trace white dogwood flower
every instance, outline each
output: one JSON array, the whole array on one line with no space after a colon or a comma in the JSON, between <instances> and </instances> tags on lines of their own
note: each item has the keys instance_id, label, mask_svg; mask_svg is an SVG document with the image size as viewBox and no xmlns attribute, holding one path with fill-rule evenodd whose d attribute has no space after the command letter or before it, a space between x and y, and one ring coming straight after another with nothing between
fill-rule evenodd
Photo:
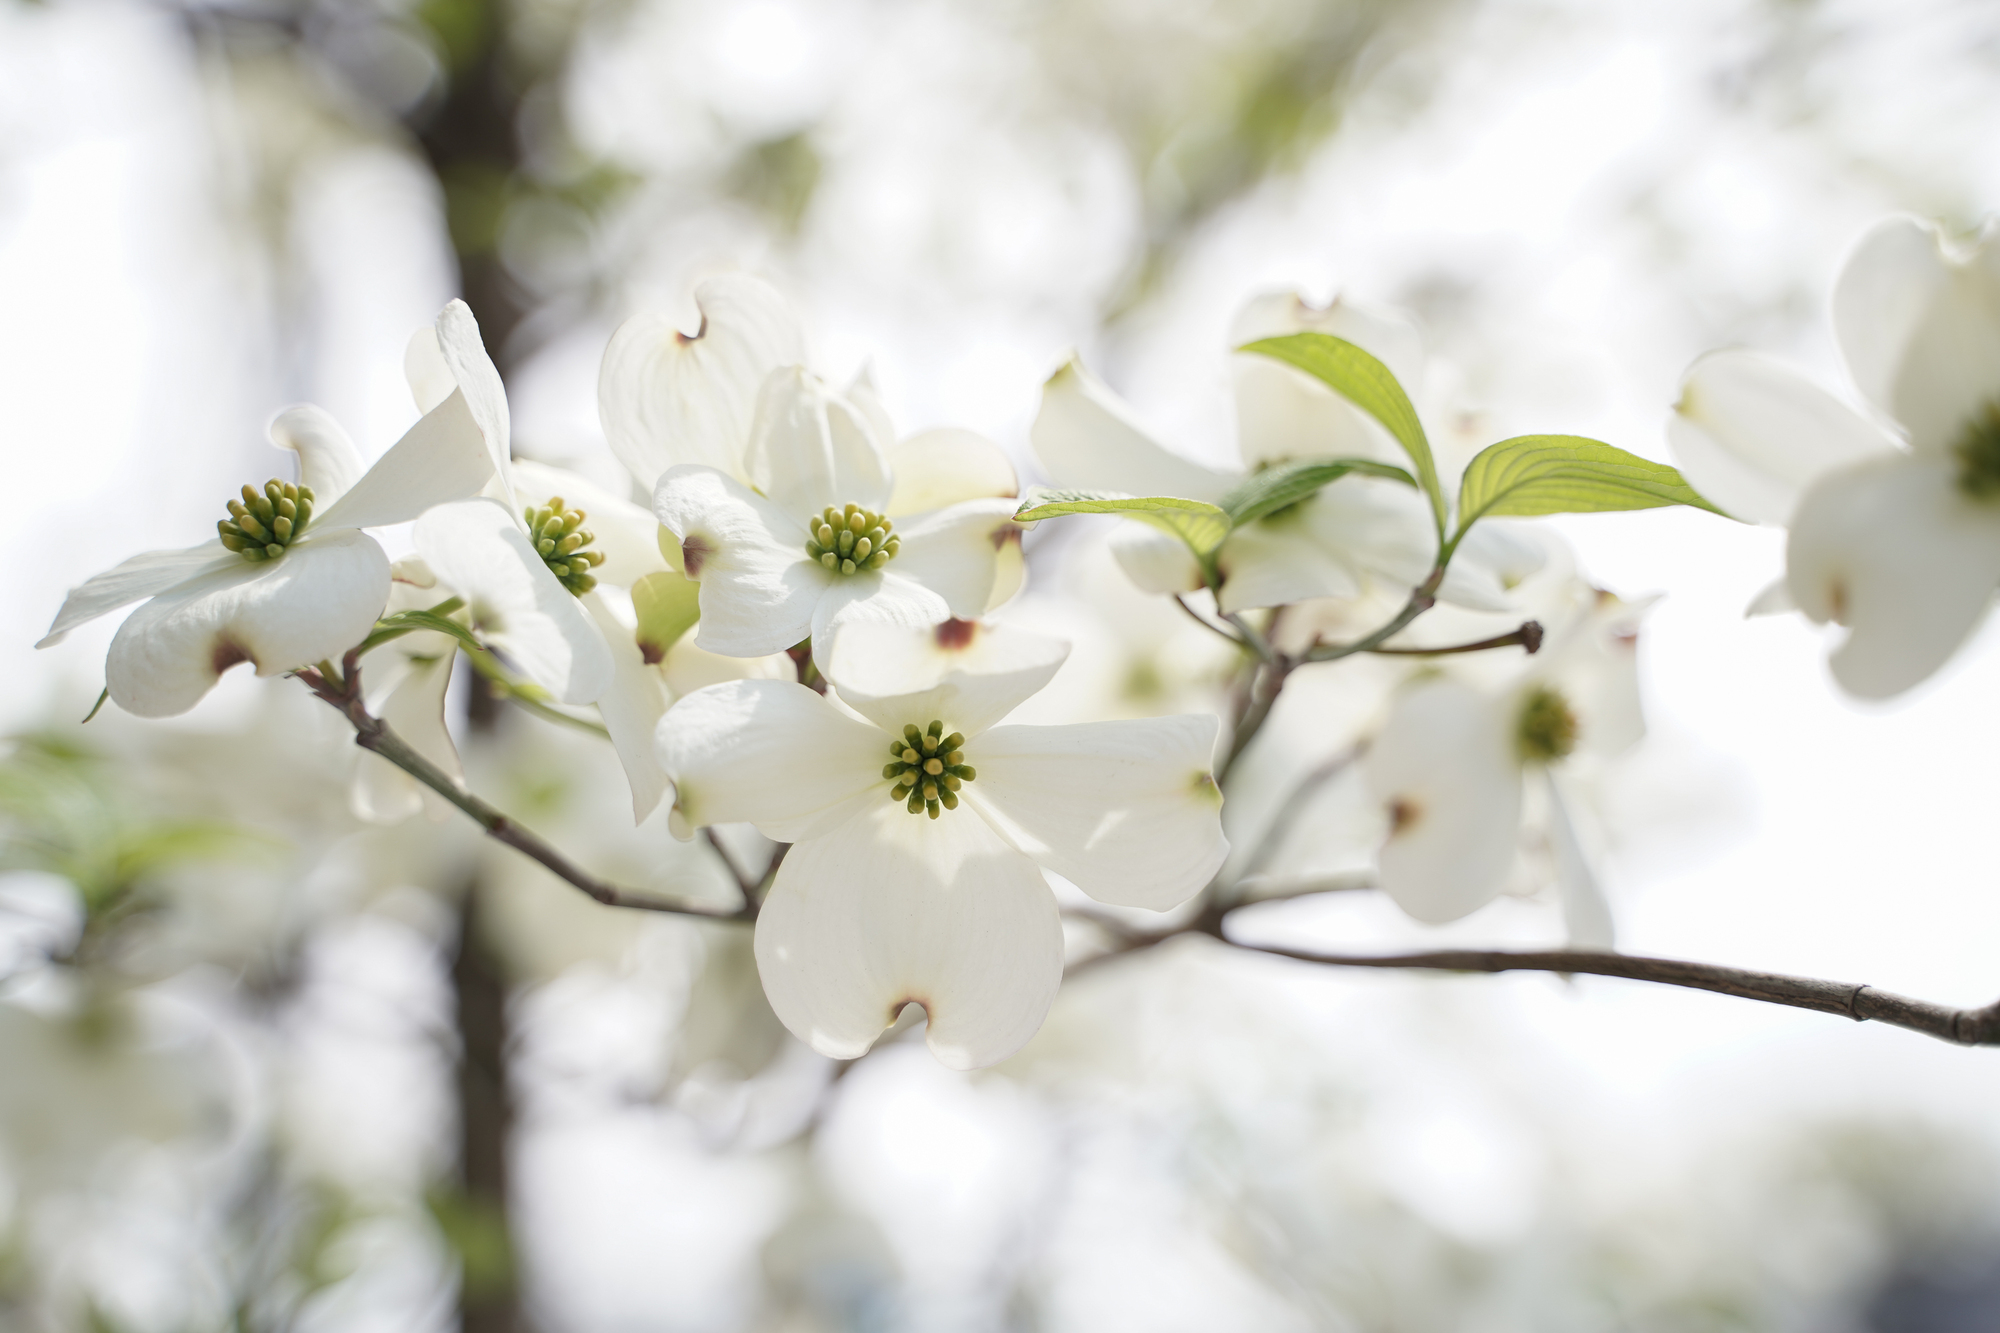
<instances>
[{"instance_id":1,"label":"white dogwood flower","mask_svg":"<svg viewBox=\"0 0 2000 1333\"><path fill-rule=\"evenodd\" d=\"M386 603L392 578L387 554L362 529L411 521L434 507L476 494L494 472L475 406L455 390L436 402L407 434L364 473L356 447L330 415L312 406L288 408L269 427L273 442L299 455L299 483L272 480L259 489L246 485L219 525L220 537L186 550L143 553L71 590L40 647L52 646L78 625L141 599L151 599L128 617L114 637L106 663L106 686L113 701L138 716L166 717L192 709L228 667L248 661L259 675L271 675L339 656L366 636ZM439 323L472 320L462 303L451 303Z\"/></svg>"},{"instance_id":2,"label":"white dogwood flower","mask_svg":"<svg viewBox=\"0 0 2000 1333\"><path fill-rule=\"evenodd\" d=\"M1049 378L1031 437L1037 456L1060 487L1218 501L1257 472L1279 463L1353 457L1405 467L1409 461L1375 420L1310 376L1266 356L1232 357L1241 468L1225 470L1194 463L1156 442L1120 397L1074 358ZM1392 480L1351 474L1302 501L1234 530L1218 551L1220 609L1231 612L1321 598L1355 598L1382 582L1404 594L1427 578L1438 550L1430 513L1419 492ZM1237 317L1231 345L1310 330L1352 341L1378 358L1406 385L1416 384L1423 365L1416 329L1399 316L1340 301L1318 309L1287 293L1254 299ZM1205 586L1201 569L1183 542L1157 529L1127 523L1113 537L1113 548L1129 577L1150 593L1185 593ZM1520 553L1502 531L1481 524L1460 548L1439 591L1440 601L1501 611L1509 606L1495 563L1515 563Z\"/></svg>"},{"instance_id":3,"label":"white dogwood flower","mask_svg":"<svg viewBox=\"0 0 2000 1333\"><path fill-rule=\"evenodd\" d=\"M1403 910L1422 922L1438 924L1465 916L1500 895L1515 864L1528 797L1545 802L1549 840L1572 943L1583 947L1610 947L1611 917L1575 831L1573 805L1563 788L1578 761L1609 759L1631 749L1644 735L1636 678L1636 621L1643 608L1600 593L1594 606L1551 637L1527 669L1497 691L1443 671L1421 674L1398 696L1364 760L1365 784L1383 812L1389 831L1377 857L1380 886Z\"/></svg>"},{"instance_id":4,"label":"white dogwood flower","mask_svg":"<svg viewBox=\"0 0 2000 1333\"><path fill-rule=\"evenodd\" d=\"M1163 910L1183 902L1208 882L1227 852L1211 765L1218 721L1195 716L1043 727L995 725L1054 675L1068 645L1032 634L952 621L924 631L864 622L841 631L827 673L845 709L798 683L749 679L701 689L669 709L658 733L663 761L675 785L674 828L747 821L775 840L792 843L757 919L755 950L767 997L788 1028L823 1054L841 1059L861 1055L909 1002L925 1006L930 1048L944 1064L961 1069L989 1065L1012 1053L1038 1029L1062 977L1062 936L1057 907L1038 866L1057 872L1103 903Z\"/></svg>"},{"instance_id":5,"label":"white dogwood flower","mask_svg":"<svg viewBox=\"0 0 2000 1333\"><path fill-rule=\"evenodd\" d=\"M1759 599L1753 610L1799 609L1817 623L1837 623L1849 631L1828 662L1838 684L1859 698L1886 699L1923 682L1952 656L1982 619L2000 582L2000 248L1993 225L1969 248L1954 247L1931 225L1901 217L1879 225L1865 237L1841 274L1832 302L1835 330L1850 375L1864 397L1901 430L1898 436L1778 362L1741 350L1710 354L1690 368L1668 430L1678 460L1691 483L1738 517L1789 526L1786 579Z\"/></svg>"},{"instance_id":6,"label":"white dogwood flower","mask_svg":"<svg viewBox=\"0 0 2000 1333\"><path fill-rule=\"evenodd\" d=\"M713 653L760 657L810 638L823 650L835 625L861 618L914 627L978 616L1013 593L1020 584L1019 528L1012 521L1015 474L998 447L967 431L931 430L898 442L867 379L837 391L804 369L804 332L777 292L747 275L724 275L696 289L701 323L690 336L656 315L635 316L614 335L600 372L600 410L614 450L640 480L655 487L655 512L679 541L680 568L701 586L698 644Z\"/></svg>"},{"instance_id":7,"label":"white dogwood flower","mask_svg":"<svg viewBox=\"0 0 2000 1333\"><path fill-rule=\"evenodd\" d=\"M430 510L418 524L413 537L419 553L441 583L463 599L475 630L529 679L563 704L585 704L597 700L612 685L613 665L602 636L577 599L596 585L591 571L600 558L577 510L522 507L514 483L510 416L502 382L469 317L462 321L440 321L435 331L421 331L411 342L405 364L420 410L428 410L432 401L457 392L474 405L492 459L493 481L487 495Z\"/></svg>"},{"instance_id":8,"label":"white dogwood flower","mask_svg":"<svg viewBox=\"0 0 2000 1333\"><path fill-rule=\"evenodd\" d=\"M512 457L508 411L498 373L477 340L450 342L442 325L436 338L418 335L406 360L418 402L457 389L488 403L497 480L488 496L433 510L417 526L418 549L442 586L464 599L463 615L482 638L559 703L597 705L633 793L635 821L655 810L667 786L653 747L653 731L666 703L662 682L636 642L630 599L631 586L649 575L669 572L657 539L659 524L644 509L562 469Z\"/></svg>"}]
</instances>

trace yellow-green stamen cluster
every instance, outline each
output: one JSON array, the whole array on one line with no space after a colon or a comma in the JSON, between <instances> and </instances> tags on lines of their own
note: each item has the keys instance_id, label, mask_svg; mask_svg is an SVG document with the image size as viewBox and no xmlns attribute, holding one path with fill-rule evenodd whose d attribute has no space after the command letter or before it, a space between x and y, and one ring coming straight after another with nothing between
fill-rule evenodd
<instances>
[{"instance_id":1,"label":"yellow-green stamen cluster","mask_svg":"<svg viewBox=\"0 0 2000 1333\"><path fill-rule=\"evenodd\" d=\"M271 480L260 491L245 483L239 499L228 501L229 519L217 521L221 544L252 563L275 559L303 534L313 509L313 494L309 487Z\"/></svg>"},{"instance_id":2,"label":"yellow-green stamen cluster","mask_svg":"<svg viewBox=\"0 0 2000 1333\"><path fill-rule=\"evenodd\" d=\"M849 575L865 570L879 569L898 554L901 539L893 533L893 523L885 516L853 504L839 508L828 506L810 523L811 535L805 547L809 556L831 572Z\"/></svg>"},{"instance_id":3,"label":"yellow-green stamen cluster","mask_svg":"<svg viewBox=\"0 0 2000 1333\"><path fill-rule=\"evenodd\" d=\"M524 512L530 540L555 576L574 595L581 596L596 587L596 580L589 570L606 559L602 552L588 549L595 535L580 527L587 515L583 511L566 509L562 497L556 496L540 507L528 507Z\"/></svg>"},{"instance_id":4,"label":"yellow-green stamen cluster","mask_svg":"<svg viewBox=\"0 0 2000 1333\"><path fill-rule=\"evenodd\" d=\"M963 762L963 733L946 734L941 720L934 720L922 731L914 724L904 726L902 740L891 742L891 752L895 759L883 769L883 778L896 780L890 794L893 800L904 803L909 813L927 812L931 819L937 818L941 809L956 809L959 803L958 790L976 777L976 770Z\"/></svg>"},{"instance_id":5,"label":"yellow-green stamen cluster","mask_svg":"<svg viewBox=\"0 0 2000 1333\"><path fill-rule=\"evenodd\" d=\"M1986 500L2000 497L2000 399L1988 399L1965 424L1953 448L1960 465L1958 482L1962 491L1976 499Z\"/></svg>"},{"instance_id":6,"label":"yellow-green stamen cluster","mask_svg":"<svg viewBox=\"0 0 2000 1333\"><path fill-rule=\"evenodd\" d=\"M1517 719L1516 742L1518 751L1524 761L1547 763L1562 759L1574 751L1578 736L1578 722L1568 703L1560 693L1546 687L1539 687L1530 693L1524 701Z\"/></svg>"}]
</instances>

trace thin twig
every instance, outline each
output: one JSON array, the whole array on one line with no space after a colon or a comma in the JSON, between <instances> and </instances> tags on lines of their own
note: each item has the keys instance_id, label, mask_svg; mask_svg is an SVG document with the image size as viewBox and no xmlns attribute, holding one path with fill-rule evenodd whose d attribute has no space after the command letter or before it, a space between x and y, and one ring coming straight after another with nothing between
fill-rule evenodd
<instances>
[{"instance_id":1,"label":"thin twig","mask_svg":"<svg viewBox=\"0 0 2000 1333\"><path fill-rule=\"evenodd\" d=\"M1531 655L1537 653L1544 639L1545 631L1539 622L1530 619L1513 631L1475 642L1443 647L1409 647L1393 648L1379 646L1366 650L1375 655L1421 656L1425 657L1471 653L1518 645Z\"/></svg>"},{"instance_id":2,"label":"thin twig","mask_svg":"<svg viewBox=\"0 0 2000 1333\"><path fill-rule=\"evenodd\" d=\"M1241 650L1249 646L1236 635L1216 625L1198 612L1185 599L1185 595L1176 593L1172 598L1175 604L1200 626Z\"/></svg>"},{"instance_id":3,"label":"thin twig","mask_svg":"<svg viewBox=\"0 0 2000 1333\"><path fill-rule=\"evenodd\" d=\"M1435 594L1443 579L1445 571L1441 566L1433 570L1426 580L1414 590L1403 608L1392 620L1360 639L1344 645L1314 644L1301 658L1307 662L1323 662L1336 660L1359 653L1374 651L1435 605Z\"/></svg>"},{"instance_id":4,"label":"thin twig","mask_svg":"<svg viewBox=\"0 0 2000 1333\"><path fill-rule=\"evenodd\" d=\"M1220 785L1261 729L1282 690L1287 677L1296 664L1293 660L1280 655L1273 661L1259 663L1251 675L1249 692L1232 732L1229 747L1215 770L1215 780Z\"/></svg>"},{"instance_id":5,"label":"thin twig","mask_svg":"<svg viewBox=\"0 0 2000 1333\"><path fill-rule=\"evenodd\" d=\"M1267 637L1238 612L1224 613L1224 619L1237 630L1245 644L1266 664L1277 665L1284 659L1273 647Z\"/></svg>"},{"instance_id":6,"label":"thin twig","mask_svg":"<svg viewBox=\"0 0 2000 1333\"><path fill-rule=\"evenodd\" d=\"M349 651L336 678L317 668L306 668L294 673L322 700L342 714L355 729L357 745L376 754L412 776L473 819L491 837L538 862L555 875L604 906L732 921L754 921L758 905L748 896L736 907L645 894L617 887L582 870L543 839L470 792L409 745L380 719L368 712L362 698L358 653Z\"/></svg>"},{"instance_id":7,"label":"thin twig","mask_svg":"<svg viewBox=\"0 0 2000 1333\"><path fill-rule=\"evenodd\" d=\"M1308 773L1288 795L1267 826L1258 845L1251 855L1238 878L1239 883L1258 874L1279 851L1291 828L1310 800L1325 784L1349 768L1365 750L1366 742L1357 741L1337 753Z\"/></svg>"},{"instance_id":8,"label":"thin twig","mask_svg":"<svg viewBox=\"0 0 2000 1333\"><path fill-rule=\"evenodd\" d=\"M791 843L780 842L775 844L762 876L756 885L757 897L760 902L763 896L767 895L784 860L792 845Z\"/></svg>"},{"instance_id":9,"label":"thin twig","mask_svg":"<svg viewBox=\"0 0 2000 1333\"><path fill-rule=\"evenodd\" d=\"M1131 932L1102 914L1087 915L1115 941L1110 949L1069 967L1071 977L1111 959L1141 952L1181 936L1206 935L1232 948L1324 966L1487 973L1523 971L1610 976L1695 989L1892 1025L1963 1045L2000 1046L2000 1002L1978 1008L1952 1008L1861 985L1653 957L1569 950L1517 951L1448 950L1374 955L1329 953L1231 940L1224 926L1232 908L1212 901L1193 919L1172 930L1152 933ZM614 886L583 871L538 836L466 790L401 739L383 721L368 712L362 700L358 652L348 652L338 673L307 667L294 673L320 698L341 713L356 730L356 743L404 770L472 818L492 837L533 859L601 905L738 922L754 921L759 905L750 895L736 908L649 896ZM779 847L765 876L773 876L785 850Z\"/></svg>"},{"instance_id":10,"label":"thin twig","mask_svg":"<svg viewBox=\"0 0 2000 1333\"><path fill-rule=\"evenodd\" d=\"M2000 1045L2000 1003L1976 1008L1953 1008L1862 985L1654 957L1568 950L1516 951L1448 950L1380 955L1333 954L1276 946L1247 944L1224 939L1235 948L1327 966L1488 973L1528 971L1609 976L1708 991L1763 1002L1885 1023L1963 1045Z\"/></svg>"},{"instance_id":11,"label":"thin twig","mask_svg":"<svg viewBox=\"0 0 2000 1333\"><path fill-rule=\"evenodd\" d=\"M714 827L705 825L701 830L705 839L721 863L736 883L744 901L753 901L757 884L738 865L721 841Z\"/></svg>"}]
</instances>

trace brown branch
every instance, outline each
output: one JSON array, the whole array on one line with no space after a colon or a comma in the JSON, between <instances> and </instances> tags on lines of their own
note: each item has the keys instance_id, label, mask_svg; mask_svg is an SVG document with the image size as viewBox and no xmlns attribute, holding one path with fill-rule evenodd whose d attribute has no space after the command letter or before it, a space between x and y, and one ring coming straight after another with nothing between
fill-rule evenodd
<instances>
[{"instance_id":1,"label":"brown branch","mask_svg":"<svg viewBox=\"0 0 2000 1333\"><path fill-rule=\"evenodd\" d=\"M1323 786L1348 769L1366 749L1366 742L1357 741L1334 755L1308 773L1288 795L1265 829L1259 844L1253 851L1238 877L1238 886L1260 873L1281 849L1295 822L1311 799Z\"/></svg>"},{"instance_id":2,"label":"brown branch","mask_svg":"<svg viewBox=\"0 0 2000 1333\"><path fill-rule=\"evenodd\" d=\"M294 672L319 698L340 712L356 730L355 743L403 770L477 822L490 837L522 853L603 906L742 922L755 920L758 904L748 895L735 907L650 895L618 887L587 873L539 836L470 792L414 749L381 720L368 712L362 697L358 653L349 652L336 679L313 667Z\"/></svg>"},{"instance_id":3,"label":"brown branch","mask_svg":"<svg viewBox=\"0 0 2000 1333\"><path fill-rule=\"evenodd\" d=\"M753 898L757 885L738 865L736 861L723 844L713 826L703 826L701 833L717 858L735 882L743 899L747 902Z\"/></svg>"},{"instance_id":4,"label":"brown branch","mask_svg":"<svg viewBox=\"0 0 2000 1333\"><path fill-rule=\"evenodd\" d=\"M1434 569L1422 584L1414 590L1402 610L1388 622L1362 638L1346 644L1322 644L1316 640L1300 658L1305 662L1325 662L1375 650L1434 606L1436 592L1443 580L1445 569L1441 566Z\"/></svg>"},{"instance_id":5,"label":"brown branch","mask_svg":"<svg viewBox=\"0 0 2000 1333\"><path fill-rule=\"evenodd\" d=\"M1475 973L1530 971L1608 976L1709 991L1757 1001L1891 1024L1961 1045L2000 1045L2000 1003L1973 1009L1951 1008L1867 986L1654 957L1568 950L1516 951L1447 950L1383 955L1332 954L1274 946L1246 944L1218 936L1235 948L1327 966L1430 970Z\"/></svg>"},{"instance_id":6,"label":"brown branch","mask_svg":"<svg viewBox=\"0 0 2000 1333\"><path fill-rule=\"evenodd\" d=\"M1232 729L1230 742L1214 773L1216 783L1221 784L1261 729L1276 701L1295 663L1280 655L1275 661L1255 663L1249 677L1249 689L1243 701L1244 705Z\"/></svg>"},{"instance_id":7,"label":"brown branch","mask_svg":"<svg viewBox=\"0 0 2000 1333\"><path fill-rule=\"evenodd\" d=\"M1539 622L1530 619L1513 631L1476 642L1433 648L1411 647L1394 648L1377 646L1366 651L1376 655L1422 656L1427 657L1458 654L1465 654L1518 645L1531 655L1538 653L1546 633Z\"/></svg>"},{"instance_id":8,"label":"brown branch","mask_svg":"<svg viewBox=\"0 0 2000 1333\"><path fill-rule=\"evenodd\" d=\"M1230 940L1224 925L1233 908L1212 901L1193 919L1170 931L1132 932L1101 912L1072 911L1112 936L1113 946L1066 969L1070 978L1112 959L1142 952L1181 936L1207 936L1232 948L1324 966L1485 973L1524 971L1606 976L1677 986L1896 1026L1962 1045L2000 1046L2000 1002L1977 1008L1951 1008L1868 986L1671 959L1588 951L1446 950L1374 955L1328 953ZM402 768L476 821L493 838L528 856L602 905L741 922L755 920L758 903L749 896L736 908L636 894L588 875L535 834L470 793L417 752L365 708L361 698L358 652L349 652L337 677L312 667L294 673L355 727L357 744ZM784 850L779 848L766 875L773 873Z\"/></svg>"}]
</instances>

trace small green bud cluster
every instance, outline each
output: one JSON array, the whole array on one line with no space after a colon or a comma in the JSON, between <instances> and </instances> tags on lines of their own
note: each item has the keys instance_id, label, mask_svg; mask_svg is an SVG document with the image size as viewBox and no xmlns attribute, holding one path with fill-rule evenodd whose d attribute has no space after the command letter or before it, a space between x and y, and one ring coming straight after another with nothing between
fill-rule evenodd
<instances>
[{"instance_id":1,"label":"small green bud cluster","mask_svg":"<svg viewBox=\"0 0 2000 1333\"><path fill-rule=\"evenodd\" d=\"M896 780L890 792L892 800L905 803L909 813L927 812L931 819L939 818L940 809L956 809L959 803L957 793L964 783L976 779L976 770L963 762L963 733L946 734L941 720L934 720L922 731L914 723L903 727L903 740L890 744L894 761L884 767L883 778Z\"/></svg>"},{"instance_id":2,"label":"small green bud cluster","mask_svg":"<svg viewBox=\"0 0 2000 1333\"><path fill-rule=\"evenodd\" d=\"M805 546L809 556L829 570L850 576L864 569L879 569L896 555L900 548L900 538L893 534L893 524L888 517L850 503L841 508L828 506L810 523L812 535Z\"/></svg>"},{"instance_id":3,"label":"small green bud cluster","mask_svg":"<svg viewBox=\"0 0 2000 1333\"><path fill-rule=\"evenodd\" d=\"M217 521L220 539L225 548L254 563L278 558L304 532L312 513L313 493L309 487L271 480L260 491L245 483L241 490L241 499L228 501L229 519Z\"/></svg>"},{"instance_id":4,"label":"small green bud cluster","mask_svg":"<svg viewBox=\"0 0 2000 1333\"><path fill-rule=\"evenodd\" d=\"M1578 736L1578 722L1566 699L1559 693L1547 687L1537 687L1524 700L1517 720L1516 739L1518 752L1525 761L1546 763L1562 759L1574 751Z\"/></svg>"},{"instance_id":5,"label":"small green bud cluster","mask_svg":"<svg viewBox=\"0 0 2000 1333\"><path fill-rule=\"evenodd\" d=\"M556 496L540 507L528 507L524 512L530 540L547 565L564 587L579 597L593 589L597 581L589 571L606 560L602 552L588 549L595 536L580 526L586 517L585 511L566 509L562 497Z\"/></svg>"},{"instance_id":6,"label":"small green bud cluster","mask_svg":"<svg viewBox=\"0 0 2000 1333\"><path fill-rule=\"evenodd\" d=\"M2000 399L1988 399L1964 425L1954 447L1960 466L1958 482L1962 491L1973 498L1984 500L2000 497Z\"/></svg>"}]
</instances>

